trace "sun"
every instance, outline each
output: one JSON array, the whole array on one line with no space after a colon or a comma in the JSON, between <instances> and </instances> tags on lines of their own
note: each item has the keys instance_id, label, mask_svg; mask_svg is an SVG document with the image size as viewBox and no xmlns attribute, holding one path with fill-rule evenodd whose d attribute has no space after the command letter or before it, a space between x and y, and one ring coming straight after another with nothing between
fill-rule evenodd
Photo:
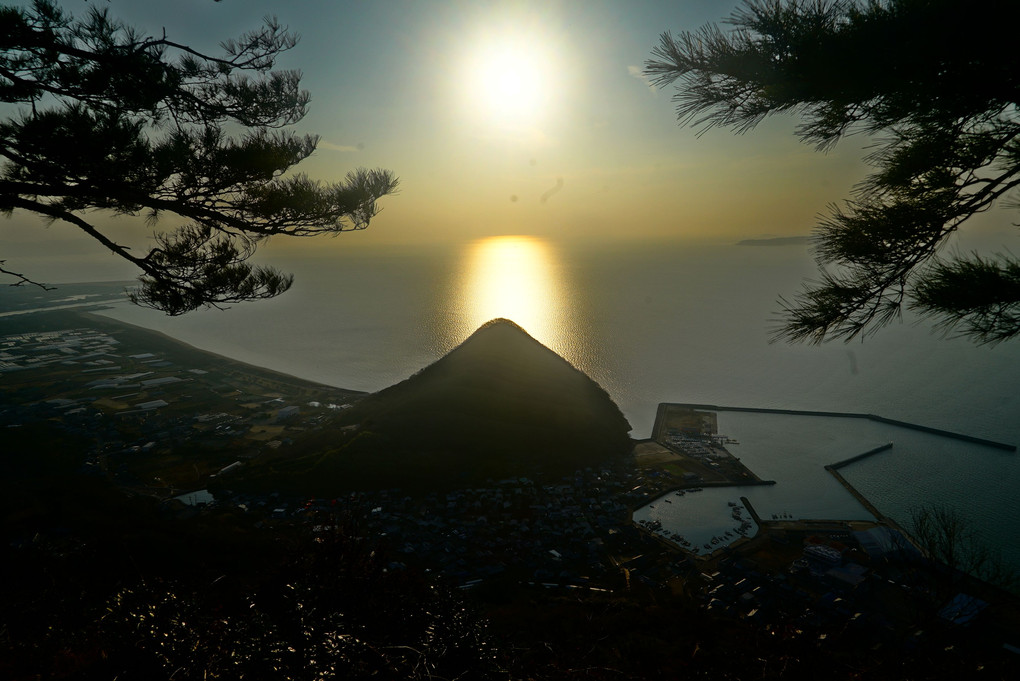
<instances>
[{"instance_id":1,"label":"sun","mask_svg":"<svg viewBox=\"0 0 1020 681\"><path fill-rule=\"evenodd\" d=\"M466 97L474 111L485 120L494 124L515 127L529 127L540 122L549 109L551 75L548 54L538 41L527 36L489 38L477 46L467 58L469 63L466 87Z\"/></svg>"},{"instance_id":2,"label":"sun","mask_svg":"<svg viewBox=\"0 0 1020 681\"><path fill-rule=\"evenodd\" d=\"M499 46L480 56L475 86L481 104L489 114L498 120L518 121L532 119L539 113L546 96L542 66L534 54L529 54L527 50L514 46Z\"/></svg>"}]
</instances>

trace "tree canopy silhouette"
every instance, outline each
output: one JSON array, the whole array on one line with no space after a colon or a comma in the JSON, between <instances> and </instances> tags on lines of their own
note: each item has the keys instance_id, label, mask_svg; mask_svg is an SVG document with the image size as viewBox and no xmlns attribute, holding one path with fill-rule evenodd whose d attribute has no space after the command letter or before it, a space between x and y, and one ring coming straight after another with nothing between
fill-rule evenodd
<instances>
[{"instance_id":1,"label":"tree canopy silhouette","mask_svg":"<svg viewBox=\"0 0 1020 681\"><path fill-rule=\"evenodd\" d=\"M850 132L873 134L877 143L867 160L874 169L843 205L833 205L815 229L814 243L821 276L789 301L781 298L782 316L776 339L817 342L835 338L847 340L870 333L898 317L906 305L947 331L954 330L980 343L995 343L1020 335L1020 262L1008 255L947 255L941 252L949 237L969 218L1015 196L1020 180L1020 53L1015 48L1015 31L1020 22L1020 3L996 0L975 7L960 0L748 0L728 17L729 31L711 23L695 31L663 34L644 70L660 87L679 81L674 99L679 122L706 129L722 125L743 134L772 113L792 112L802 117L797 136L825 151Z\"/></svg>"},{"instance_id":2,"label":"tree canopy silhouette","mask_svg":"<svg viewBox=\"0 0 1020 681\"><path fill-rule=\"evenodd\" d=\"M0 122L0 209L8 215L20 209L75 226L141 270L140 285L132 294L133 302L177 315L197 308L272 297L288 289L293 276L248 262L259 244L273 235L308 236L365 228L377 211L376 200L395 191L398 180L387 170L355 169L341 182L323 184L291 169L314 152L319 138L287 129L305 116L310 95L300 87L300 72L273 69L278 56L294 47L298 39L270 17L262 27L221 44L223 56L210 56L162 36L148 37L112 18L106 9L92 8L79 19L62 11L49 0L36 0L30 8L0 7L0 98L13 113ZM88 215L95 210L144 218L150 226L169 216L176 224L170 231L155 231L153 248L142 254L115 240ZM0 268L0 272L16 277L17 284L34 283L28 276Z\"/></svg>"}]
</instances>

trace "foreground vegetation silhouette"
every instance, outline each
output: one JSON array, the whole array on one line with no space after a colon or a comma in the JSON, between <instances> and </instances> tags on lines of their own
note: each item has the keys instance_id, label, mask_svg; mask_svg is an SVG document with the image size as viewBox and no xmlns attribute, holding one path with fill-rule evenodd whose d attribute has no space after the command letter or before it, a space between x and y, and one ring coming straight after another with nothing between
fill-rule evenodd
<instances>
[{"instance_id":1,"label":"foreground vegetation silhouette","mask_svg":"<svg viewBox=\"0 0 1020 681\"><path fill-rule=\"evenodd\" d=\"M722 125L743 134L772 114L794 113L803 118L797 136L825 150L848 134L860 131L872 137L874 149L866 159L875 168L843 206L833 206L814 232L820 278L790 301L782 300L783 313L776 339L813 342L866 335L899 316L904 305L979 343L996 343L1020 335L1020 261L1007 253L963 256L944 253L951 236L973 216L1015 199L1020 182L1020 54L1013 48L1015 28L1020 22L1020 4L1006 0L983 3L980 12L961 0L898 0L858 2L783 0L748 0L728 18L729 32L712 23L695 31L663 34L644 71L660 87L679 81L674 99L679 121L706 129Z\"/></svg>"},{"instance_id":2,"label":"foreground vegetation silhouette","mask_svg":"<svg viewBox=\"0 0 1020 681\"><path fill-rule=\"evenodd\" d=\"M91 7L78 19L47 0L36 0L29 8L0 6L0 101L7 105L0 127L0 211L8 215L23 211L73 226L142 271L140 285L131 296L134 302L175 316L198 308L272 297L289 289L293 277L249 262L259 244L271 236L315 236L365 228L377 211L376 200L395 191L398 182L390 171L357 169L339 183L320 183L292 169L314 152L319 138L290 131L306 114L310 94L300 88L300 72L273 70L276 58L297 45L297 38L271 18L263 27L223 43L224 56L206 55L164 36L148 37L114 19L108 8ZM135 216L151 226L167 216L184 225L170 232L155 231L155 245L141 249L115 240L95 214ZM0 260L0 273L15 277L15 284L36 283L27 275L4 268Z\"/></svg>"}]
</instances>

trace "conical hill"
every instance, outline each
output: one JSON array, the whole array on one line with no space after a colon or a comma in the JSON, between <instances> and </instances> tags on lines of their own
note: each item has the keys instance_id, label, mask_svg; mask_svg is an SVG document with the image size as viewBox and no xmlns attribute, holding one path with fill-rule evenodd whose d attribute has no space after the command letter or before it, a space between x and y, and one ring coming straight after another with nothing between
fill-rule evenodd
<instances>
[{"instance_id":1,"label":"conical hill","mask_svg":"<svg viewBox=\"0 0 1020 681\"><path fill-rule=\"evenodd\" d=\"M347 446L319 463L322 475L333 469L373 486L402 487L422 482L444 487L515 476L541 477L562 475L630 451L629 424L603 388L509 320L498 319L488 322L447 355L403 381L363 399L343 415L344 422L358 427L358 436Z\"/></svg>"}]
</instances>

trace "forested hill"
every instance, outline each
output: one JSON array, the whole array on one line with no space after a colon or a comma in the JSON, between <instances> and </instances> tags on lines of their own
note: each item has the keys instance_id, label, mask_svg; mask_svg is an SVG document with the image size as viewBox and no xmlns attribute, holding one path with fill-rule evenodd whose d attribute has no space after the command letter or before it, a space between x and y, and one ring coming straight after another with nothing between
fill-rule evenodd
<instances>
[{"instance_id":1,"label":"forested hill","mask_svg":"<svg viewBox=\"0 0 1020 681\"><path fill-rule=\"evenodd\" d=\"M453 351L408 379L368 397L345 414L345 421L358 426L403 454L401 464L430 469L472 480L513 475L563 474L629 450L629 424L605 391L595 382L508 320L498 319L486 323Z\"/></svg>"},{"instance_id":2,"label":"forested hill","mask_svg":"<svg viewBox=\"0 0 1020 681\"><path fill-rule=\"evenodd\" d=\"M277 485L290 489L281 476L295 475L321 494L333 487L454 487L509 477L550 477L566 475L580 467L595 466L609 458L622 456L630 452L629 423L602 387L508 320L498 319L486 323L454 350L404 381L364 398L341 417L348 430L339 434L336 448L303 461L272 462Z\"/></svg>"}]
</instances>

